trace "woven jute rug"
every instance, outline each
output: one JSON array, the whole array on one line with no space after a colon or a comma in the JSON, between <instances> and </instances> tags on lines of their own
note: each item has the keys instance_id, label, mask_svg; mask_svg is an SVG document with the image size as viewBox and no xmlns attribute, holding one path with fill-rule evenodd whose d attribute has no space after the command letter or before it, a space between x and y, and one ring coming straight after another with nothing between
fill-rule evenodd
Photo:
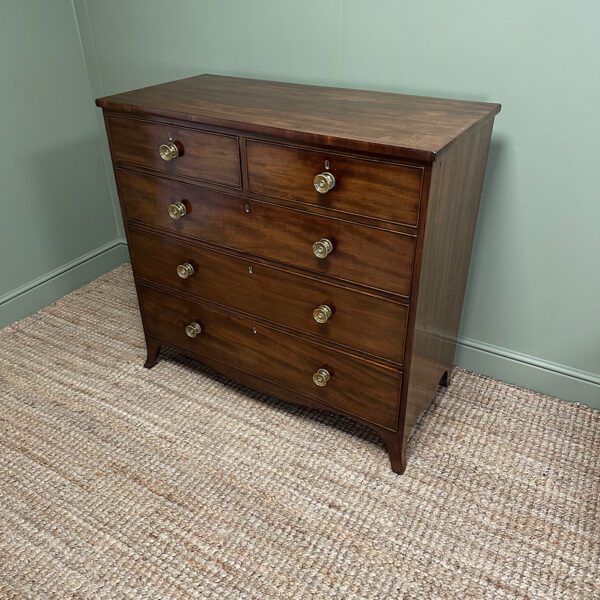
<instances>
[{"instance_id":1,"label":"woven jute rug","mask_svg":"<svg viewBox=\"0 0 600 600\"><path fill-rule=\"evenodd\" d=\"M150 371L142 368L145 352L130 268L125 265L35 315L0 331L0 598L204 598L211 599L378 598L600 598L600 413L460 370L415 429L410 445L405 476L393 474L379 437L347 419L285 404L241 387L172 352Z\"/></svg>"}]
</instances>

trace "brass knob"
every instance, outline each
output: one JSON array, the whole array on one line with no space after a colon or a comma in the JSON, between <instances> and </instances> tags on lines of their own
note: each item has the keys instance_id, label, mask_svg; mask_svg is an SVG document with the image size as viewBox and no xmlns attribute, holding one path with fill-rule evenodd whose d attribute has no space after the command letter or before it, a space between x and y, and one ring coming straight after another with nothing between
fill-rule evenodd
<instances>
[{"instance_id":1,"label":"brass knob","mask_svg":"<svg viewBox=\"0 0 600 600\"><path fill-rule=\"evenodd\" d=\"M332 315L332 309L327 305L321 305L313 311L313 317L316 322L322 324L326 323Z\"/></svg>"},{"instance_id":2,"label":"brass knob","mask_svg":"<svg viewBox=\"0 0 600 600\"><path fill-rule=\"evenodd\" d=\"M179 155L179 148L174 142L170 142L166 144L161 144L159 147L159 153L161 158L165 161L169 161L178 157Z\"/></svg>"},{"instance_id":3,"label":"brass knob","mask_svg":"<svg viewBox=\"0 0 600 600\"><path fill-rule=\"evenodd\" d=\"M326 171L315 176L314 181L314 186L317 192L324 194L328 192L335 187L335 178L333 174Z\"/></svg>"},{"instance_id":4,"label":"brass knob","mask_svg":"<svg viewBox=\"0 0 600 600\"><path fill-rule=\"evenodd\" d=\"M186 214L187 210L185 205L181 202L176 202L176 203L169 205L168 211L169 215L172 219L178 220Z\"/></svg>"},{"instance_id":5,"label":"brass knob","mask_svg":"<svg viewBox=\"0 0 600 600\"><path fill-rule=\"evenodd\" d=\"M313 243L313 252L316 257L322 259L326 258L333 250L333 243L329 239L323 238L317 242Z\"/></svg>"},{"instance_id":6,"label":"brass knob","mask_svg":"<svg viewBox=\"0 0 600 600\"><path fill-rule=\"evenodd\" d=\"M192 322L185 327L185 332L188 337L193 338L197 337L202 331L202 328L200 324L196 322Z\"/></svg>"},{"instance_id":7,"label":"brass knob","mask_svg":"<svg viewBox=\"0 0 600 600\"><path fill-rule=\"evenodd\" d=\"M313 375L313 382L319 387L325 387L328 381L330 380L331 376L328 370L324 368L319 368Z\"/></svg>"},{"instance_id":8,"label":"brass knob","mask_svg":"<svg viewBox=\"0 0 600 600\"><path fill-rule=\"evenodd\" d=\"M177 273L180 278L185 279L189 277L194 274L194 267L189 263L184 263L177 266Z\"/></svg>"}]
</instances>

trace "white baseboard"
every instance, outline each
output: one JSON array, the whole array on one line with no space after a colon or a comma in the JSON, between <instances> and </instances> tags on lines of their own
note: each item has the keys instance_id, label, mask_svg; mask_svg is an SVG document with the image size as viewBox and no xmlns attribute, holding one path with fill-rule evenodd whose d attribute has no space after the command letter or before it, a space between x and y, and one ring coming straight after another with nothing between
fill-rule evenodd
<instances>
[{"instance_id":1,"label":"white baseboard","mask_svg":"<svg viewBox=\"0 0 600 600\"><path fill-rule=\"evenodd\" d=\"M118 238L65 264L58 268L0 297L0 328L27 316L54 302L68 293L82 286L123 263L130 262L125 238Z\"/></svg>"},{"instance_id":2,"label":"white baseboard","mask_svg":"<svg viewBox=\"0 0 600 600\"><path fill-rule=\"evenodd\" d=\"M455 359L455 363L466 369L484 374L500 380L557 397L567 401L582 403L600 410L600 375L569 367L468 338L462 338L458 341Z\"/></svg>"}]
</instances>

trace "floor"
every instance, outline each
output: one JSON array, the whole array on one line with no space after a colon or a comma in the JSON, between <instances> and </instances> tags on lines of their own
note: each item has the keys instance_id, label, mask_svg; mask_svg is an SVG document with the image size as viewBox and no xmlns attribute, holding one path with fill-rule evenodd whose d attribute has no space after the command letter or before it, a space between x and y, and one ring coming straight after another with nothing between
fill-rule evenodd
<instances>
[{"instance_id":1,"label":"floor","mask_svg":"<svg viewBox=\"0 0 600 600\"><path fill-rule=\"evenodd\" d=\"M344 418L289 405L248 390L171 351L151 370L142 369L145 352L130 269L125 265L31 317L0 331L0 598L194 598L219 599L370 598L600 598L600 412L458 370L449 388L441 391L411 437L405 476L392 474L381 442L374 433Z\"/></svg>"}]
</instances>

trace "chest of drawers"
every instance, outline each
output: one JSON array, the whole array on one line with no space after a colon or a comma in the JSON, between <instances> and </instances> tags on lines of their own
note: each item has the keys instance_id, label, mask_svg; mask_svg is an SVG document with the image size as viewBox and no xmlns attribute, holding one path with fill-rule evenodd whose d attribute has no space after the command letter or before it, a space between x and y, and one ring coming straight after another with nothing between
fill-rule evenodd
<instances>
[{"instance_id":1,"label":"chest of drawers","mask_svg":"<svg viewBox=\"0 0 600 600\"><path fill-rule=\"evenodd\" d=\"M146 368L155 365L162 346L174 346L248 386L289 401L345 414L375 429L384 438L394 472L404 471L406 442L417 417L427 408L440 384L448 385L492 128L499 105L204 75L99 99L96 104L103 109L147 345Z\"/></svg>"}]
</instances>

